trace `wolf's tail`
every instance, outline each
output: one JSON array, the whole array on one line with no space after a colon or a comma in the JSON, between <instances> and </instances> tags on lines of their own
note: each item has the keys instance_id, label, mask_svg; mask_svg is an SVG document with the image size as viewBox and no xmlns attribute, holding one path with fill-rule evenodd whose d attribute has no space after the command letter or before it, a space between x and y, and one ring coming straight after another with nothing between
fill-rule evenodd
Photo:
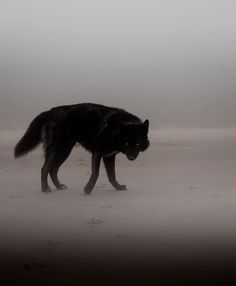
<instances>
[{"instance_id":1,"label":"wolf's tail","mask_svg":"<svg viewBox=\"0 0 236 286\"><path fill-rule=\"evenodd\" d=\"M30 123L30 124L26 132L20 140L15 147L14 152L15 159L16 158L25 155L32 150L37 147L37 146L41 141L41 137L43 124L47 121L48 116L48 112L44 112L40 114Z\"/></svg>"}]
</instances>

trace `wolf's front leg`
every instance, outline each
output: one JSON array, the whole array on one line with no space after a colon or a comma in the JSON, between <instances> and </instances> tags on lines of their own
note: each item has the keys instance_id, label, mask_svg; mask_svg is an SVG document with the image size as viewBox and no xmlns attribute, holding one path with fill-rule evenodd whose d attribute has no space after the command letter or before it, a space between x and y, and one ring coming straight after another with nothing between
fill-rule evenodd
<instances>
[{"instance_id":1,"label":"wolf's front leg","mask_svg":"<svg viewBox=\"0 0 236 286\"><path fill-rule=\"evenodd\" d=\"M108 157L103 157L104 164L106 169L108 178L113 187L117 190L126 190L126 186L124 185L119 184L116 179L115 170L115 160L116 154L115 154Z\"/></svg>"},{"instance_id":2,"label":"wolf's front leg","mask_svg":"<svg viewBox=\"0 0 236 286\"><path fill-rule=\"evenodd\" d=\"M92 154L92 172L90 178L88 182L84 188L84 192L87 194L91 193L96 183L97 179L99 175L99 171L101 159L101 155L97 152L96 152Z\"/></svg>"}]
</instances>

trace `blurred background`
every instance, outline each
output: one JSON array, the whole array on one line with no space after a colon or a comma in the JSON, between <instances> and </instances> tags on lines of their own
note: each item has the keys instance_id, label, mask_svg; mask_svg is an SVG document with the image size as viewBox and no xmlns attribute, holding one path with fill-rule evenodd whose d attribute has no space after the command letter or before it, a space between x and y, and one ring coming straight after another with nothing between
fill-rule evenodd
<instances>
[{"instance_id":1,"label":"blurred background","mask_svg":"<svg viewBox=\"0 0 236 286\"><path fill-rule=\"evenodd\" d=\"M39 1L29 0L0 0L0 128L5 129L25 128L35 115L54 106L84 102L94 102L122 107L144 118L150 118L152 128L169 127L207 128L216 127L236 127L236 32L235 1L207 0L140 0L97 0L43 0Z\"/></svg>"}]
</instances>

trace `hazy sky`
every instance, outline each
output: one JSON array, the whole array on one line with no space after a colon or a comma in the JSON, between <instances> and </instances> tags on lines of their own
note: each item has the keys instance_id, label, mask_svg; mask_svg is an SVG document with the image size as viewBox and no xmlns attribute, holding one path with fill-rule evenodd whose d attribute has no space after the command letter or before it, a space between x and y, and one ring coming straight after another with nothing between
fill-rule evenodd
<instances>
[{"instance_id":1,"label":"hazy sky","mask_svg":"<svg viewBox=\"0 0 236 286\"><path fill-rule=\"evenodd\" d=\"M120 106L138 114L144 119L149 117L152 127L181 126L207 127L212 126L236 126L236 0L228 0L115 0L39 0L0 0L0 128L12 128L25 127L36 114L53 106L88 101Z\"/></svg>"}]
</instances>

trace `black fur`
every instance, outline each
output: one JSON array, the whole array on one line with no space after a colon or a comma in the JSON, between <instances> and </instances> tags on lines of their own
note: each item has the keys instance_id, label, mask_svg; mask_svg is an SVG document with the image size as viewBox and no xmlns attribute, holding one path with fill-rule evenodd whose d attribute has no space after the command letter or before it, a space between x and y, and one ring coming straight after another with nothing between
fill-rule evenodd
<instances>
[{"instance_id":1,"label":"black fur","mask_svg":"<svg viewBox=\"0 0 236 286\"><path fill-rule=\"evenodd\" d=\"M121 152L125 154L129 160L133 160L138 156L139 152L147 149L149 145L148 136L147 138L149 123L147 119L143 124L138 117L121 109L90 103L83 103L74 105L62 106L56 107L37 116L31 123L25 134L15 148L15 157L19 157L26 154L37 146L41 142L43 143L45 152L45 162L41 171L41 175L42 191L46 192L50 191L47 178L49 174L56 188L65 190L66 186L60 183L57 176L58 171L63 162L68 158L73 147L77 142L92 153L92 173L89 180L84 189L85 193L90 193L94 187L99 174L99 170L101 159L103 159L109 180L116 190L122 190L127 187L119 184L116 179L115 170L115 157L117 153Z\"/></svg>"}]
</instances>

